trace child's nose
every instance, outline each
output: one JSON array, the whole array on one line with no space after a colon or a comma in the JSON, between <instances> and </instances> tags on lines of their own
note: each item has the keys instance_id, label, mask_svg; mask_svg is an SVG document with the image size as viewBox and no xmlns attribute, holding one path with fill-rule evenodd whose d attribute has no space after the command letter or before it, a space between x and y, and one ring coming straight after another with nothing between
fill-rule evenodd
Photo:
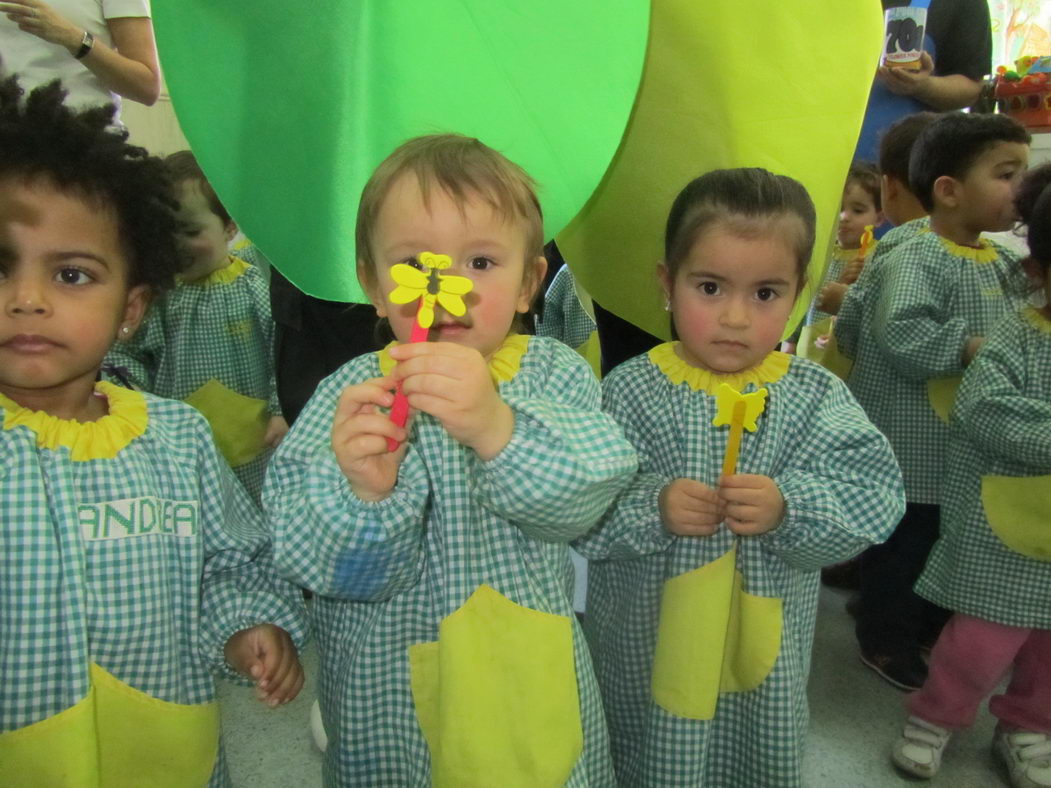
<instances>
[{"instance_id":1,"label":"child's nose","mask_svg":"<svg viewBox=\"0 0 1051 788\"><path fill-rule=\"evenodd\" d=\"M748 307L743 299L735 298L729 298L721 314L721 322L724 327L737 328L747 327L750 321Z\"/></svg>"},{"instance_id":2,"label":"child's nose","mask_svg":"<svg viewBox=\"0 0 1051 788\"><path fill-rule=\"evenodd\" d=\"M50 313L50 306L46 299L43 288L32 277L24 277L16 280L10 290L5 306L6 312L10 315L45 314Z\"/></svg>"}]
</instances>

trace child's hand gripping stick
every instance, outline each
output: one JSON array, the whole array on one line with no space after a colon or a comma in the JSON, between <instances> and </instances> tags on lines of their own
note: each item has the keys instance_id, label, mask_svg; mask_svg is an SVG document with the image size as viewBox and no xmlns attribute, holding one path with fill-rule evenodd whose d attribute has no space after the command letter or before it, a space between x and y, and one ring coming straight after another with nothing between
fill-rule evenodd
<instances>
[{"instance_id":1,"label":"child's hand gripping stick","mask_svg":"<svg viewBox=\"0 0 1051 788\"><path fill-rule=\"evenodd\" d=\"M419 298L419 304L409 341L411 343L426 341L434 318L434 310L436 303L453 316L463 316L467 311L462 297L473 289L473 281L465 277L441 275L439 271L449 268L452 263L450 256L424 252L417 257L420 268L403 262L391 268L392 277L397 285L387 297L392 304L407 304ZM390 414L391 421L399 427L404 427L407 421L409 406L399 381ZM397 450L399 443L388 437L388 449L392 452Z\"/></svg>"}]
</instances>

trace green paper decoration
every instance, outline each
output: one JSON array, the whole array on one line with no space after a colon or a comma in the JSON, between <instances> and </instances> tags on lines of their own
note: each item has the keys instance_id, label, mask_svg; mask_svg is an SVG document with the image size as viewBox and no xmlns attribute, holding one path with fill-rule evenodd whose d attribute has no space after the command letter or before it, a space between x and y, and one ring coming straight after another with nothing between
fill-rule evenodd
<instances>
[{"instance_id":1,"label":"green paper decoration","mask_svg":"<svg viewBox=\"0 0 1051 788\"><path fill-rule=\"evenodd\" d=\"M788 326L790 330L806 310L826 264L844 182L857 139L882 45L882 11L874 0L843 0L833 3L758 0L700 3L695 0L654 0L650 28L650 43L636 105L623 141L602 184L580 214L558 237L559 247L584 288L602 306L654 335L669 338L668 314L663 310L654 268L663 254L663 229L674 197L693 177L720 167L758 166L796 178L806 186L817 208L817 242L808 274L808 285L800 294Z\"/></svg>"},{"instance_id":2,"label":"green paper decoration","mask_svg":"<svg viewBox=\"0 0 1051 788\"><path fill-rule=\"evenodd\" d=\"M376 165L404 140L420 134L453 131L475 136L510 157L537 180L549 235L553 236L579 211L602 178L623 134L639 84L646 46L649 6L645 0L319 0L303 4L258 0L154 0L153 11L159 51L179 122L210 181L242 229L283 274L307 293L330 300L365 301L355 273L354 229L360 190Z\"/></svg>"}]
</instances>

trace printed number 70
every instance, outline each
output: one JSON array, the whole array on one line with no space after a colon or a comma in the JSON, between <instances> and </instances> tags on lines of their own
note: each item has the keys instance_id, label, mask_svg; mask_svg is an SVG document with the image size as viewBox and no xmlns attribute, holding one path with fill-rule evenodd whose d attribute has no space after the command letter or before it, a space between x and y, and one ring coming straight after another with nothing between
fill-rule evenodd
<instances>
[{"instance_id":1,"label":"printed number 70","mask_svg":"<svg viewBox=\"0 0 1051 788\"><path fill-rule=\"evenodd\" d=\"M921 49L924 36L924 26L916 24L914 19L907 17L906 18L893 20L887 25L887 37L886 54L893 54L897 52L909 52Z\"/></svg>"}]
</instances>

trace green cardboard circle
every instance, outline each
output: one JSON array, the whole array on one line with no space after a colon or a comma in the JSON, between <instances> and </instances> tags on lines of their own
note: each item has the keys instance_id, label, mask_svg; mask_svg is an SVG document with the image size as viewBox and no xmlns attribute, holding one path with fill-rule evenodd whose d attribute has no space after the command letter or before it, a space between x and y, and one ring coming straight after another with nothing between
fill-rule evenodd
<instances>
[{"instance_id":1,"label":"green cardboard circle","mask_svg":"<svg viewBox=\"0 0 1051 788\"><path fill-rule=\"evenodd\" d=\"M518 0L506 3L489 0L320 0L307 4L257 0L157 0L153 8L158 47L179 122L210 181L242 229L283 274L307 293L330 300L364 301L355 273L354 226L360 191L373 169L396 145L418 134L453 131L475 136L523 166L539 182L549 238L567 224L597 187L622 138L640 81L650 12L647 0Z\"/></svg>"}]
</instances>

